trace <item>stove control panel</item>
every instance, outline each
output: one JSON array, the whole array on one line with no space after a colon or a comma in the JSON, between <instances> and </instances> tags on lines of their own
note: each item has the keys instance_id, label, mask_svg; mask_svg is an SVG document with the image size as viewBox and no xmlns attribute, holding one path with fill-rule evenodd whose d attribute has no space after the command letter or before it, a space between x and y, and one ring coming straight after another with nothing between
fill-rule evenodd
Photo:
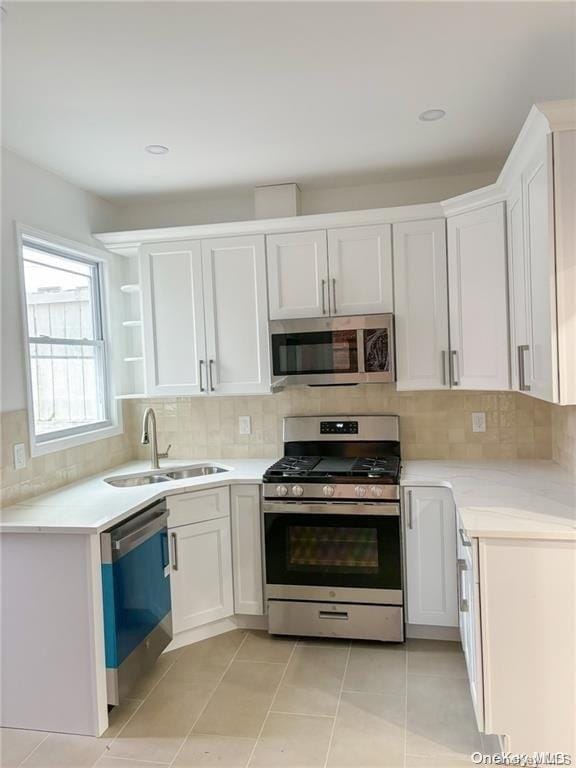
<instances>
[{"instance_id":1,"label":"stove control panel","mask_svg":"<svg viewBox=\"0 0 576 768\"><path fill-rule=\"evenodd\" d=\"M399 486L387 484L377 485L344 483L325 484L317 483L287 484L268 483L264 482L263 496L265 500L285 500L289 502L299 500L315 500L327 502L333 500L348 500L352 501L361 499L372 502L395 501L399 499Z\"/></svg>"},{"instance_id":2,"label":"stove control panel","mask_svg":"<svg viewBox=\"0 0 576 768\"><path fill-rule=\"evenodd\" d=\"M358 434L358 421L320 421L320 434Z\"/></svg>"}]
</instances>

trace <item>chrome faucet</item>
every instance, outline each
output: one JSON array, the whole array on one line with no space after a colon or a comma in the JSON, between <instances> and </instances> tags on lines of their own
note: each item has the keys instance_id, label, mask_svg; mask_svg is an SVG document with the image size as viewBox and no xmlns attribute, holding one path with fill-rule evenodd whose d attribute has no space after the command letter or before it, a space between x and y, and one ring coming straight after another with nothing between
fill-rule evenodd
<instances>
[{"instance_id":1,"label":"chrome faucet","mask_svg":"<svg viewBox=\"0 0 576 768\"><path fill-rule=\"evenodd\" d=\"M151 449L151 469L159 469L159 459L168 457L171 444L167 448L166 452L158 454L157 433L156 419L154 410L149 406L145 411L143 416L141 442L142 445L150 445Z\"/></svg>"}]
</instances>

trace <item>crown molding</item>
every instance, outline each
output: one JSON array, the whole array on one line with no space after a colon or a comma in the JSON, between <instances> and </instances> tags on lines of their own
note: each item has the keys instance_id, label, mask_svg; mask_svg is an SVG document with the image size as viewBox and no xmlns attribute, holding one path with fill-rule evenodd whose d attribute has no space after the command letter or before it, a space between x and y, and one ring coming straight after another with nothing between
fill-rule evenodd
<instances>
[{"instance_id":1,"label":"crown molding","mask_svg":"<svg viewBox=\"0 0 576 768\"><path fill-rule=\"evenodd\" d=\"M107 249L117 254L130 257L136 254L143 243L189 240L259 234L265 235L286 232L298 232L310 230L392 223L414 220L424 220L444 217L441 203L432 203L387 208L320 214L303 215L292 217L172 227L127 231L99 233L94 235Z\"/></svg>"}]
</instances>

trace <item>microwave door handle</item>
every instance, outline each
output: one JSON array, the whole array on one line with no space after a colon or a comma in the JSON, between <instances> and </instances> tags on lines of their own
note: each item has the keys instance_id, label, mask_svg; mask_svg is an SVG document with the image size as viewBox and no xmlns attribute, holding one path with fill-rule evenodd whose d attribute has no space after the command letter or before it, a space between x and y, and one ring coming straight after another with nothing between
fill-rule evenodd
<instances>
[{"instance_id":1,"label":"microwave door handle","mask_svg":"<svg viewBox=\"0 0 576 768\"><path fill-rule=\"evenodd\" d=\"M359 328L356 332L357 336L357 369L359 373L365 373L365 360L364 337L364 330Z\"/></svg>"}]
</instances>

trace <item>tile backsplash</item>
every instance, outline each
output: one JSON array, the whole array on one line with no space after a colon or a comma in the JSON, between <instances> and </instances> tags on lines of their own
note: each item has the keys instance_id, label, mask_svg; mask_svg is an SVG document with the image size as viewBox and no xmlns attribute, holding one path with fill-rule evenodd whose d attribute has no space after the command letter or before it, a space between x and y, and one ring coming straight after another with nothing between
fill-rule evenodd
<instances>
[{"instance_id":1,"label":"tile backsplash","mask_svg":"<svg viewBox=\"0 0 576 768\"><path fill-rule=\"evenodd\" d=\"M558 407L517 393L501 392L397 392L392 384L371 384L354 387L320 388L297 387L264 396L194 398L190 397L125 401L124 406L124 435L36 458L29 457L25 410L1 414L2 444L1 488L3 504L15 503L135 458L146 458L149 450L140 444L142 414L147 405L154 407L157 416L159 449L163 451L171 443L171 458L278 457L282 452L282 417L288 415L331 415L387 413L400 415L402 452L405 459L552 458L576 474L576 407ZM11 446L17 442L25 442L29 462L24 470L14 470ZM486 432L472 432L472 415L475 411L486 414ZM240 416L250 416L252 431L250 435L239 435L238 420Z\"/></svg>"},{"instance_id":2,"label":"tile backsplash","mask_svg":"<svg viewBox=\"0 0 576 768\"><path fill-rule=\"evenodd\" d=\"M133 453L130 434L127 429L123 435L96 441L85 445L36 457L30 457L26 410L0 413L1 461L1 497L2 505L9 505L57 488L79 479L99 472L129 460ZM15 470L13 462L13 443L24 443L26 447L27 466L23 469Z\"/></svg>"},{"instance_id":3,"label":"tile backsplash","mask_svg":"<svg viewBox=\"0 0 576 768\"><path fill-rule=\"evenodd\" d=\"M571 472L576 475L576 406L551 406L552 446L552 458L558 463Z\"/></svg>"},{"instance_id":4,"label":"tile backsplash","mask_svg":"<svg viewBox=\"0 0 576 768\"><path fill-rule=\"evenodd\" d=\"M148 455L147 448L139 445L142 414L147 405L152 405L157 413L159 446L162 451L172 443L170 454L173 458L274 457L282 454L282 417L288 415L330 415L388 413L400 415L402 452L406 459L439 458L552 458L551 405L513 393L475 392L397 392L392 384L371 384L354 387L320 388L299 387L264 396L193 398L179 398L130 401L126 404L126 423L136 455L143 458ZM484 412L486 416L486 432L477 434L472 431L473 412ZM252 435L239 435L238 416L251 416Z\"/></svg>"}]
</instances>

